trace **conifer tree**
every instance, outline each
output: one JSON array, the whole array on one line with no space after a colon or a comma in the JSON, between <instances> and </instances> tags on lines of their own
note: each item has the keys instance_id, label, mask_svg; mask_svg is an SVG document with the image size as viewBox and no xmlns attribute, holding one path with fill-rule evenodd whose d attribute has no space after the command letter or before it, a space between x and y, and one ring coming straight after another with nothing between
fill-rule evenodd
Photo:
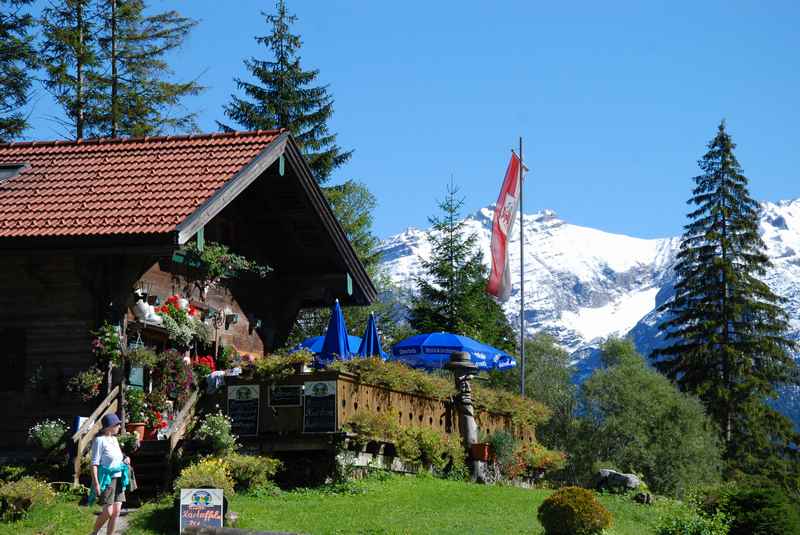
<instances>
[{"instance_id":1,"label":"conifer tree","mask_svg":"<svg viewBox=\"0 0 800 535\"><path fill-rule=\"evenodd\" d=\"M64 110L66 118L58 122L70 130L76 139L98 135L94 130L95 120L90 114L98 97L100 73L101 68L98 54L96 37L99 25L97 14L93 0L57 0L48 5L42 12L41 26L43 35L42 60L46 74L44 85Z\"/></svg>"},{"instance_id":2,"label":"conifer tree","mask_svg":"<svg viewBox=\"0 0 800 535\"><path fill-rule=\"evenodd\" d=\"M298 20L296 16L288 14L284 0L277 0L275 16L262 13L272 30L269 35L256 37L256 41L267 49L269 59L250 58L243 63L256 81L250 82L239 78L235 79L238 88L245 93L244 97L233 96L230 104L224 107L224 112L229 118L248 130L287 128L295 138L308 161L318 183L322 184L329 178L333 170L345 163L353 151L343 152L336 142L336 135L329 132L327 122L333 114L333 98L328 94L327 86L312 86L319 74L318 70L303 70L300 64L299 50L302 44L300 37L290 32L290 26ZM221 124L222 129L231 129Z\"/></svg>"},{"instance_id":3,"label":"conifer tree","mask_svg":"<svg viewBox=\"0 0 800 535\"><path fill-rule=\"evenodd\" d=\"M167 53L181 46L191 30L198 22L183 16L174 10L145 16L147 6L143 0L101 0L99 12L102 22L103 34L98 40L100 59L105 67L95 115L100 135L114 137L122 135L138 137L161 134L172 131L197 131L196 113L182 113L177 110L183 97L197 94L203 89L196 81L174 82L167 80L172 72L164 57Z\"/></svg>"},{"instance_id":4,"label":"conifer tree","mask_svg":"<svg viewBox=\"0 0 800 535\"><path fill-rule=\"evenodd\" d=\"M145 15L147 6L143 0L57 0L44 9L42 14L43 46L43 62L46 73L44 84L64 110L67 118L60 122L73 131L75 138L155 135L169 131L196 131L195 114L176 112L183 97L196 94L202 89L196 82L172 82L166 79L172 73L165 59L166 53L180 46L197 22L174 11Z\"/></svg>"},{"instance_id":5,"label":"conifer tree","mask_svg":"<svg viewBox=\"0 0 800 535\"><path fill-rule=\"evenodd\" d=\"M29 4L31 0L0 0L0 142L7 142L19 137L27 126L27 119L20 109L27 103L31 82L31 70L36 66L36 56L30 33L33 22L32 15L22 12L23 5Z\"/></svg>"},{"instance_id":6,"label":"conifer tree","mask_svg":"<svg viewBox=\"0 0 800 535\"><path fill-rule=\"evenodd\" d=\"M418 293L412 300L409 322L414 329L420 332L443 331L466 335L504 350L514 350L514 333L502 309L485 291L487 271L482 260L482 253L477 247L477 235L467 234L459 213L464 201L457 197L458 189L451 184L444 199L439 205L442 215L429 218L432 228L429 236L432 250L431 258L422 262L424 274L416 279Z\"/></svg>"},{"instance_id":7,"label":"conifer tree","mask_svg":"<svg viewBox=\"0 0 800 535\"><path fill-rule=\"evenodd\" d=\"M784 300L774 294L762 280L770 263L758 231L758 206L748 193L748 182L734 154L734 146L723 121L699 164L703 173L694 178L695 184L689 203L695 205L688 218L677 258L675 296L660 308L670 314L660 326L668 345L653 352L656 367L677 383L681 389L698 396L720 428L729 468L750 473L768 472L771 477L783 477L785 470L799 472L792 443L798 441L788 420L770 407L766 400L776 397L776 387L796 381L796 367L791 352L797 346L787 337L788 316L781 306Z\"/></svg>"}]
</instances>

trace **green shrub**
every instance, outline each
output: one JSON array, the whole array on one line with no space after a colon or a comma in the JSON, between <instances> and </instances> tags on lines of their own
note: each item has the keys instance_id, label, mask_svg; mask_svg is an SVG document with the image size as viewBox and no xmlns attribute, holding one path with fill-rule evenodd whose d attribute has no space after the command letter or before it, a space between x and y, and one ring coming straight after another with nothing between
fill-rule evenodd
<instances>
[{"instance_id":1,"label":"green shrub","mask_svg":"<svg viewBox=\"0 0 800 535\"><path fill-rule=\"evenodd\" d=\"M501 469L507 467L513 460L516 447L516 439L509 433L503 430L499 430L488 436L486 441L488 442L495 457L496 462L500 465Z\"/></svg>"},{"instance_id":2,"label":"green shrub","mask_svg":"<svg viewBox=\"0 0 800 535\"><path fill-rule=\"evenodd\" d=\"M267 457L259 456L245 455L233 453L228 455L223 459L229 470L229 472L234 481L236 491L251 490L268 487L271 479L280 468L282 464L279 460Z\"/></svg>"},{"instance_id":3,"label":"green shrub","mask_svg":"<svg viewBox=\"0 0 800 535\"><path fill-rule=\"evenodd\" d=\"M656 530L655 535L728 535L729 529L727 518L723 513L718 513L711 516L707 516L693 510L687 510L683 512L674 514L662 519Z\"/></svg>"},{"instance_id":4,"label":"green shrub","mask_svg":"<svg viewBox=\"0 0 800 535\"><path fill-rule=\"evenodd\" d=\"M0 483L14 481L18 480L24 476L26 472L26 468L24 466L16 465L2 465L0 468Z\"/></svg>"},{"instance_id":5,"label":"green shrub","mask_svg":"<svg viewBox=\"0 0 800 535\"><path fill-rule=\"evenodd\" d=\"M196 438L205 442L210 449L214 454L221 455L235 450L237 446L237 437L231 433L231 421L229 417L220 412L206 415L196 433Z\"/></svg>"},{"instance_id":6,"label":"green shrub","mask_svg":"<svg viewBox=\"0 0 800 535\"><path fill-rule=\"evenodd\" d=\"M46 419L30 428L28 433L29 443L40 448L46 452L51 452L64 446L63 442L67 433L67 427L64 421L60 419Z\"/></svg>"},{"instance_id":7,"label":"green shrub","mask_svg":"<svg viewBox=\"0 0 800 535\"><path fill-rule=\"evenodd\" d=\"M224 459L212 458L206 458L183 469L173 485L178 496L181 488L218 488L223 489L225 495L230 496L234 494L234 489L235 485L230 473L229 467Z\"/></svg>"},{"instance_id":8,"label":"green shrub","mask_svg":"<svg viewBox=\"0 0 800 535\"><path fill-rule=\"evenodd\" d=\"M724 493L721 500L720 509L730 517L731 521L730 535L771 535L800 534L800 512L797 505L781 489L774 487L757 488L753 487L734 487Z\"/></svg>"},{"instance_id":9,"label":"green shrub","mask_svg":"<svg viewBox=\"0 0 800 535\"><path fill-rule=\"evenodd\" d=\"M256 360L254 364L254 372L257 379L267 382L275 382L285 378L295 373L295 369L300 366L309 365L313 362L314 354L306 350L301 350L293 353L277 353L265 356Z\"/></svg>"},{"instance_id":10,"label":"green shrub","mask_svg":"<svg viewBox=\"0 0 800 535\"><path fill-rule=\"evenodd\" d=\"M0 502L2 509L2 515L4 520L13 520L22 516L34 507L49 505L55 500L55 494L48 484L31 477L24 477L19 480L3 484L0 488Z\"/></svg>"},{"instance_id":11,"label":"green shrub","mask_svg":"<svg viewBox=\"0 0 800 535\"><path fill-rule=\"evenodd\" d=\"M546 535L590 535L599 534L612 525L612 516L596 498L593 492L579 487L565 487L555 492L542 503L538 510L538 518L545 530Z\"/></svg>"}]
</instances>

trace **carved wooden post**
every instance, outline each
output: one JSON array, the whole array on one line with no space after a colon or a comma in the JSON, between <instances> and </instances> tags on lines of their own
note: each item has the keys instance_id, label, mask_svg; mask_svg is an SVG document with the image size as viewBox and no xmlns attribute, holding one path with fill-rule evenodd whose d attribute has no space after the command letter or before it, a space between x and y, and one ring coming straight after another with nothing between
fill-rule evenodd
<instances>
[{"instance_id":1,"label":"carved wooden post","mask_svg":"<svg viewBox=\"0 0 800 535\"><path fill-rule=\"evenodd\" d=\"M459 425L465 447L469 453L471 445L478 442L478 428L476 423L470 382L477 370L477 366L472 362L468 354L464 352L453 352L450 357L450 361L445 367L453 372L457 391L456 400L456 408L459 414ZM473 482L485 483L484 465L482 461L470 459Z\"/></svg>"}]
</instances>

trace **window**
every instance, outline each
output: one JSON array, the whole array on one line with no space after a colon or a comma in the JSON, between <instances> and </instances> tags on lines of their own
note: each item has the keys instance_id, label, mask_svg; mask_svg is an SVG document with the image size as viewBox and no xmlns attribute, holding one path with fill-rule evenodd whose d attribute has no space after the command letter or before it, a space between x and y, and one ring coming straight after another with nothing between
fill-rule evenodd
<instances>
[{"instance_id":1,"label":"window","mask_svg":"<svg viewBox=\"0 0 800 535\"><path fill-rule=\"evenodd\" d=\"M18 328L0 328L0 371L0 392L19 391L23 391L26 383L26 373L25 330Z\"/></svg>"},{"instance_id":2,"label":"window","mask_svg":"<svg viewBox=\"0 0 800 535\"><path fill-rule=\"evenodd\" d=\"M20 171L27 167L27 164L21 163L0 163L0 183L5 181L18 175Z\"/></svg>"}]
</instances>

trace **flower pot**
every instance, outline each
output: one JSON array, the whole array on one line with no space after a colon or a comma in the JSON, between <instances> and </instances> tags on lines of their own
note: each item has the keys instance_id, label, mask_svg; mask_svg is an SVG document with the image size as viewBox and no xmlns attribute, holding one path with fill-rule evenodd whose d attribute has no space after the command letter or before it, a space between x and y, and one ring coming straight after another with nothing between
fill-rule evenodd
<instances>
[{"instance_id":1,"label":"flower pot","mask_svg":"<svg viewBox=\"0 0 800 535\"><path fill-rule=\"evenodd\" d=\"M475 443L470 446L470 455L471 459L485 462L489 460L491 452L489 443Z\"/></svg>"},{"instance_id":2,"label":"flower pot","mask_svg":"<svg viewBox=\"0 0 800 535\"><path fill-rule=\"evenodd\" d=\"M130 433L136 433L141 441L145 435L145 422L134 422L136 423L131 422L126 424L126 431Z\"/></svg>"},{"instance_id":3,"label":"flower pot","mask_svg":"<svg viewBox=\"0 0 800 535\"><path fill-rule=\"evenodd\" d=\"M146 441L152 441L157 440L157 435L159 428L146 428L144 431L144 436L143 440Z\"/></svg>"}]
</instances>

